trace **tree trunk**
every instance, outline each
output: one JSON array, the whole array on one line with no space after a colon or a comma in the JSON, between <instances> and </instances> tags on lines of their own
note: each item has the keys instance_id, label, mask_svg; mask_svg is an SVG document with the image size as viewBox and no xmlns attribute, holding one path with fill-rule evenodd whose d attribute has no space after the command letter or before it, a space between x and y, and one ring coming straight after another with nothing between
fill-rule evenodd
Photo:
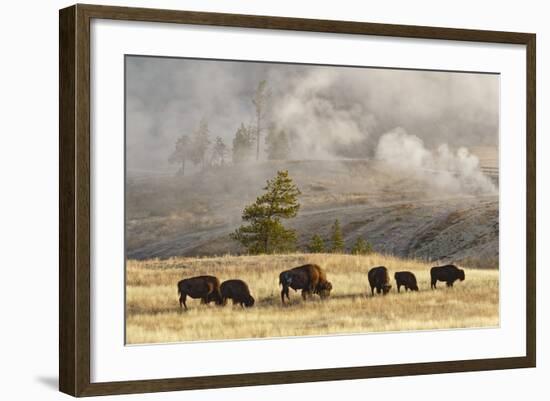
<instances>
[{"instance_id":1,"label":"tree trunk","mask_svg":"<svg viewBox=\"0 0 550 401\"><path fill-rule=\"evenodd\" d=\"M259 161L260 141L260 131L261 133L260 126L260 111L258 111L257 114L257 148L256 157L256 161Z\"/></svg>"}]
</instances>

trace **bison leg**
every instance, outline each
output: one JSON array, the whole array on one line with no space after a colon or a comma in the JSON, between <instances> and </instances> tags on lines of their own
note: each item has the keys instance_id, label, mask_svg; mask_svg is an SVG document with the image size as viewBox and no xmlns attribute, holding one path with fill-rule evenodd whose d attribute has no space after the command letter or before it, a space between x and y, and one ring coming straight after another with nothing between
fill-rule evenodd
<instances>
[{"instance_id":1,"label":"bison leg","mask_svg":"<svg viewBox=\"0 0 550 401\"><path fill-rule=\"evenodd\" d=\"M399 283L397 286L398 293L400 293L400 289L401 285ZM406 287L405 288L406 290Z\"/></svg>"},{"instance_id":2,"label":"bison leg","mask_svg":"<svg viewBox=\"0 0 550 401\"><path fill-rule=\"evenodd\" d=\"M453 281L447 281L447 287L453 287Z\"/></svg>"},{"instance_id":3,"label":"bison leg","mask_svg":"<svg viewBox=\"0 0 550 401\"><path fill-rule=\"evenodd\" d=\"M304 301L308 299L306 298L311 295L311 292L309 290L303 289L301 294Z\"/></svg>"},{"instance_id":4,"label":"bison leg","mask_svg":"<svg viewBox=\"0 0 550 401\"><path fill-rule=\"evenodd\" d=\"M436 286L437 280L432 279L431 282L431 288L432 290L437 288Z\"/></svg>"},{"instance_id":5,"label":"bison leg","mask_svg":"<svg viewBox=\"0 0 550 401\"><path fill-rule=\"evenodd\" d=\"M218 289L214 291L214 298L216 305L222 305L222 298L221 291Z\"/></svg>"},{"instance_id":6,"label":"bison leg","mask_svg":"<svg viewBox=\"0 0 550 401\"><path fill-rule=\"evenodd\" d=\"M290 301L289 296L289 291L287 286L283 286L282 290L281 291L281 298L282 304L286 303L284 301L285 294L286 296L288 301L289 299Z\"/></svg>"},{"instance_id":7,"label":"bison leg","mask_svg":"<svg viewBox=\"0 0 550 401\"><path fill-rule=\"evenodd\" d=\"M179 301L180 303L180 308L181 308L183 304L184 309L187 310L186 301L186 294L181 294L180 297Z\"/></svg>"}]
</instances>

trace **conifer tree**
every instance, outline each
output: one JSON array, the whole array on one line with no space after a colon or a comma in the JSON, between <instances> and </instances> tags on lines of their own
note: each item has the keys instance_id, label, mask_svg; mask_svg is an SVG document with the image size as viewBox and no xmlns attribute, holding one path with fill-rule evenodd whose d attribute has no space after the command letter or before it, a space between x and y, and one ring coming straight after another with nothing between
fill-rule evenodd
<instances>
[{"instance_id":1,"label":"conifer tree","mask_svg":"<svg viewBox=\"0 0 550 401\"><path fill-rule=\"evenodd\" d=\"M276 177L267 181L267 185L263 188L265 193L257 198L255 202L245 207L242 218L245 223L230 236L239 242L250 254L279 253L293 251L296 246L296 230L285 228L282 223L282 219L289 219L296 216L300 208L297 198L301 193L289 175L287 171L278 171Z\"/></svg>"},{"instance_id":2,"label":"conifer tree","mask_svg":"<svg viewBox=\"0 0 550 401\"><path fill-rule=\"evenodd\" d=\"M174 150L168 159L169 163L176 164L181 164L177 174L185 175L185 164L189 158L190 150L190 141L188 135L181 135L177 140L175 144L175 148Z\"/></svg>"},{"instance_id":3,"label":"conifer tree","mask_svg":"<svg viewBox=\"0 0 550 401\"><path fill-rule=\"evenodd\" d=\"M345 245L339 221L340 220L336 219L331 228L331 253L344 253L345 249Z\"/></svg>"},{"instance_id":4,"label":"conifer tree","mask_svg":"<svg viewBox=\"0 0 550 401\"><path fill-rule=\"evenodd\" d=\"M320 235L316 234L312 236L309 246L308 245L309 252L314 253L322 253L326 250L325 249L324 241Z\"/></svg>"},{"instance_id":5,"label":"conifer tree","mask_svg":"<svg viewBox=\"0 0 550 401\"><path fill-rule=\"evenodd\" d=\"M215 140L213 148L213 152L212 157L213 161L220 166L224 166L225 164L225 158L227 154L227 146L224 142L222 138L218 136Z\"/></svg>"},{"instance_id":6,"label":"conifer tree","mask_svg":"<svg viewBox=\"0 0 550 401\"><path fill-rule=\"evenodd\" d=\"M266 137L266 148L267 158L270 160L288 160L290 153L290 147L289 138L287 134L284 130L278 130L275 126L271 126Z\"/></svg>"},{"instance_id":7,"label":"conifer tree","mask_svg":"<svg viewBox=\"0 0 550 401\"><path fill-rule=\"evenodd\" d=\"M203 169L206 168L207 159L206 154L207 156L208 149L211 143L210 139L209 134L208 122L203 118L200 122L199 126L193 133L191 137L190 144L190 160L196 165L201 165Z\"/></svg>"},{"instance_id":8,"label":"conifer tree","mask_svg":"<svg viewBox=\"0 0 550 401\"><path fill-rule=\"evenodd\" d=\"M355 255L367 255L372 253L373 251L372 245L367 241L360 237L358 237L353 247L352 248L351 253Z\"/></svg>"},{"instance_id":9,"label":"conifer tree","mask_svg":"<svg viewBox=\"0 0 550 401\"><path fill-rule=\"evenodd\" d=\"M254 145L255 141L253 129L250 127L243 124L237 129L233 141L232 156L232 160L234 164L243 163L251 160L253 156Z\"/></svg>"}]
</instances>

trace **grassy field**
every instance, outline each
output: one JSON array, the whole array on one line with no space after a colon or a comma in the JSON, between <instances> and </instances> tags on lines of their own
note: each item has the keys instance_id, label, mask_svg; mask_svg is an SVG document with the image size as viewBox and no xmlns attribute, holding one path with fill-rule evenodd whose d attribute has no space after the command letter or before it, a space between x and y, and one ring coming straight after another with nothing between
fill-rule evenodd
<instances>
[{"instance_id":1,"label":"grassy field","mask_svg":"<svg viewBox=\"0 0 550 401\"><path fill-rule=\"evenodd\" d=\"M438 283L438 290L430 290L429 271L432 264L377 254L361 256L326 254L294 254L290 255L240 256L229 256L206 258L176 258L161 260L127 261L126 340L128 344L273 337L387 331L444 329L499 326L499 271L494 269L469 269L464 265L466 279L462 282L458 281L453 288L446 288L444 283ZM216 275L221 281L239 277L247 282L256 301L254 307L246 309L236 306L201 305L199 300L187 299L188 311L180 310L177 292L177 281L200 274ZM317 295L304 303L299 292L291 291L289 304L282 307L278 282L279 272L305 263L317 263L325 269L333 287L331 298L321 301ZM389 269L393 287L387 296L376 295L371 298L367 277L368 268L383 265ZM416 274L420 292L397 293L392 273L401 270L410 270Z\"/></svg>"}]
</instances>

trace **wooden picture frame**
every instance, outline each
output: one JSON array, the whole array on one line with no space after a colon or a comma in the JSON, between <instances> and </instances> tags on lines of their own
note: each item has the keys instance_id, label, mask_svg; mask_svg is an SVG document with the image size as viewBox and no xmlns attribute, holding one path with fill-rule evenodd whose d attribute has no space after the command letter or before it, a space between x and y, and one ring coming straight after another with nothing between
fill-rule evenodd
<instances>
[{"instance_id":1,"label":"wooden picture frame","mask_svg":"<svg viewBox=\"0 0 550 401\"><path fill-rule=\"evenodd\" d=\"M536 338L535 205L535 132L536 110L535 100L536 34L382 24L245 15L86 5L79 4L60 10L59 19L60 70L59 81L60 164L59 173L60 186L59 217L60 230L59 303L59 391L75 396L83 396L197 389L352 379L534 367L536 362ZM216 26L383 36L524 45L526 49L527 101L526 138L527 144L527 183L526 272L526 356L514 357L390 365L236 374L226 375L92 383L90 379L91 345L90 322L90 59L90 21L95 18L102 19Z\"/></svg>"}]
</instances>

